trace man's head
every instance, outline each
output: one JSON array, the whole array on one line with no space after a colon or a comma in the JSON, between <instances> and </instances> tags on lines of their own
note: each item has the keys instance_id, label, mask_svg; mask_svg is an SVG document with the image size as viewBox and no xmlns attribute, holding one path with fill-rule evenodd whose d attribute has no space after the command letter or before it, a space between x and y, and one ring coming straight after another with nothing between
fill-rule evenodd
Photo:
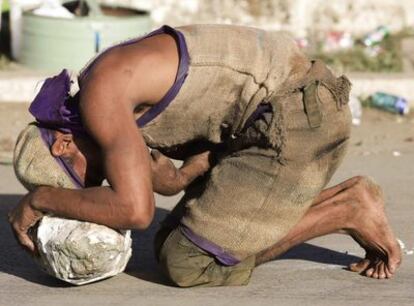
<instances>
[{"instance_id":1,"label":"man's head","mask_svg":"<svg viewBox=\"0 0 414 306\"><path fill-rule=\"evenodd\" d=\"M101 160L98 148L88 137L76 137L71 134L66 134L56 130L47 129L38 127L35 123L31 123L20 133L15 147L14 156L14 167L16 175L21 183L29 190L33 190L35 187L43 185L58 187L73 188L77 188L94 185L100 185L102 181Z\"/></svg>"}]
</instances>

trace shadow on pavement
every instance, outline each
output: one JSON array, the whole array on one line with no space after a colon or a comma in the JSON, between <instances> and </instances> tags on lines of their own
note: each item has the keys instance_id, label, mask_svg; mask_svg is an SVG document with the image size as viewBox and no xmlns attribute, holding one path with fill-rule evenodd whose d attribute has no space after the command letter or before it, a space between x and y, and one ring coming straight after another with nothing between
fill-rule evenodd
<instances>
[{"instance_id":1,"label":"shadow on pavement","mask_svg":"<svg viewBox=\"0 0 414 306\"><path fill-rule=\"evenodd\" d=\"M362 258L352 255L332 250L322 247L308 243L303 243L293 248L278 258L276 260L297 259L327 264L337 265L346 267L350 265L349 264L360 261Z\"/></svg>"},{"instance_id":2,"label":"shadow on pavement","mask_svg":"<svg viewBox=\"0 0 414 306\"><path fill-rule=\"evenodd\" d=\"M133 241L133 251L132 256L126 268L125 273L146 281L163 285L171 285L170 281L164 276L156 262L154 251L153 242L154 237L159 227L161 222L170 211L162 208L156 208L154 219L150 227L144 231L133 231L132 235Z\"/></svg>"},{"instance_id":3,"label":"shadow on pavement","mask_svg":"<svg viewBox=\"0 0 414 306\"><path fill-rule=\"evenodd\" d=\"M41 269L23 249L19 246L14 237L7 219L8 212L16 205L23 195L11 194L0 194L0 273L6 273L26 280L30 282L51 287L71 287L71 285L50 276L41 270ZM148 281L163 284L168 284L168 280L164 279L162 274L158 269L153 253L152 241L160 222L169 211L161 208L156 208L155 217L151 226L145 231L140 232L134 231L132 235L133 239L133 254L129 262L125 272L138 278Z\"/></svg>"},{"instance_id":4,"label":"shadow on pavement","mask_svg":"<svg viewBox=\"0 0 414 306\"><path fill-rule=\"evenodd\" d=\"M32 259L29 254L24 251L18 244L14 237L7 218L8 212L16 205L23 195L7 194L0 194L0 259L0 273L6 273L26 280L35 283L51 287L68 287L69 285L44 273L36 264Z\"/></svg>"},{"instance_id":5,"label":"shadow on pavement","mask_svg":"<svg viewBox=\"0 0 414 306\"><path fill-rule=\"evenodd\" d=\"M8 194L0 194L0 273L6 273L26 280L35 283L51 287L69 287L72 285L67 284L44 273L35 263L28 254L23 251L17 243L13 236L11 229L7 220L7 214L10 209L17 204L22 195ZM133 232L133 254L125 272L130 275L146 281L166 285L170 285L170 283L162 274L156 262L153 251L153 238L159 226L160 221L162 221L169 211L161 208L156 208L155 217L151 226L145 231L140 232L136 231ZM353 262L360 260L360 258L307 243L304 243L292 249L277 259L278 260L300 259L309 261L346 266Z\"/></svg>"}]
</instances>

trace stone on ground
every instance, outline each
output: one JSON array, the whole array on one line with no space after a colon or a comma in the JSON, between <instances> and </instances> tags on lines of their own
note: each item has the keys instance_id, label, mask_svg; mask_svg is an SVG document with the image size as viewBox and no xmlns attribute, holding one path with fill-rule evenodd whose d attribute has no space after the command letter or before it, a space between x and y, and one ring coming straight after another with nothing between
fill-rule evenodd
<instances>
[{"instance_id":1,"label":"stone on ground","mask_svg":"<svg viewBox=\"0 0 414 306\"><path fill-rule=\"evenodd\" d=\"M38 263L51 275L69 283L77 285L82 285L113 276L123 271L131 256L131 236L130 231L125 231L121 232L104 226L92 223L47 216L44 216L40 222L35 235L35 239L39 253Z\"/></svg>"}]
</instances>

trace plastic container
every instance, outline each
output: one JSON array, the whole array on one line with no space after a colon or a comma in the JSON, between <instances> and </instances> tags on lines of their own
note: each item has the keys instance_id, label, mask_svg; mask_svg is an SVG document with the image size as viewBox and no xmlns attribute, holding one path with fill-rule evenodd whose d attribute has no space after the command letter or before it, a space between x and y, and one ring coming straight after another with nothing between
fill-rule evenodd
<instances>
[{"instance_id":1,"label":"plastic container","mask_svg":"<svg viewBox=\"0 0 414 306\"><path fill-rule=\"evenodd\" d=\"M376 108L382 109L389 112L396 113L401 115L405 115L409 113L409 106L408 102L405 98L398 96L386 93L380 92L376 92L371 96L369 101L370 105Z\"/></svg>"},{"instance_id":2,"label":"plastic container","mask_svg":"<svg viewBox=\"0 0 414 306\"><path fill-rule=\"evenodd\" d=\"M375 45L381 42L386 37L389 35L389 30L388 28L384 26L380 26L375 30L366 35L363 39L363 44L368 47Z\"/></svg>"}]
</instances>

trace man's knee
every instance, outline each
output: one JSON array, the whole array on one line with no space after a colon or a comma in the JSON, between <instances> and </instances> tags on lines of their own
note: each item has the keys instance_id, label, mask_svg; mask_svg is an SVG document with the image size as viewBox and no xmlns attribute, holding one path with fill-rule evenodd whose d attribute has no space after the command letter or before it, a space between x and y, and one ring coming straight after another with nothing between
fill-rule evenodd
<instances>
[{"instance_id":1,"label":"man's knee","mask_svg":"<svg viewBox=\"0 0 414 306\"><path fill-rule=\"evenodd\" d=\"M171 267L167 268L167 273L171 281L177 286L184 288L198 286L205 286L209 287L216 286L240 286L248 284L254 267L255 260L249 260L245 263L241 263L240 267L236 266L228 267L221 266L220 264L216 263L214 259L206 256L205 259L205 263L199 264L193 264L186 268L180 267L181 268Z\"/></svg>"},{"instance_id":2,"label":"man's knee","mask_svg":"<svg viewBox=\"0 0 414 306\"><path fill-rule=\"evenodd\" d=\"M197 271L193 271L190 269L183 269L171 267L165 267L166 269L167 275L174 285L184 288L192 287L200 284L196 281L199 277Z\"/></svg>"},{"instance_id":3,"label":"man's knee","mask_svg":"<svg viewBox=\"0 0 414 306\"><path fill-rule=\"evenodd\" d=\"M168 236L161 249L159 258L162 269L168 278L177 286L182 287L205 286L231 286L246 285L249 281L250 277L255 265L255 257L253 256L234 266L224 266L217 262L215 258L195 245L184 236L180 231L176 229Z\"/></svg>"},{"instance_id":4,"label":"man's knee","mask_svg":"<svg viewBox=\"0 0 414 306\"><path fill-rule=\"evenodd\" d=\"M183 250L179 244L175 246L170 246L167 250L163 250L163 252L160 263L164 272L174 285L185 288L202 285L208 286L211 281L208 271L209 269L209 265L214 259L208 256L202 254L196 255L190 251Z\"/></svg>"},{"instance_id":5,"label":"man's knee","mask_svg":"<svg viewBox=\"0 0 414 306\"><path fill-rule=\"evenodd\" d=\"M162 270L166 275L176 286L183 287L190 287L198 285L202 271L198 261L204 261L205 259L198 256L199 260L195 263L192 259L196 254L197 250L195 246L183 236L179 230L175 229L168 236L160 249L159 256L159 260Z\"/></svg>"}]
</instances>

